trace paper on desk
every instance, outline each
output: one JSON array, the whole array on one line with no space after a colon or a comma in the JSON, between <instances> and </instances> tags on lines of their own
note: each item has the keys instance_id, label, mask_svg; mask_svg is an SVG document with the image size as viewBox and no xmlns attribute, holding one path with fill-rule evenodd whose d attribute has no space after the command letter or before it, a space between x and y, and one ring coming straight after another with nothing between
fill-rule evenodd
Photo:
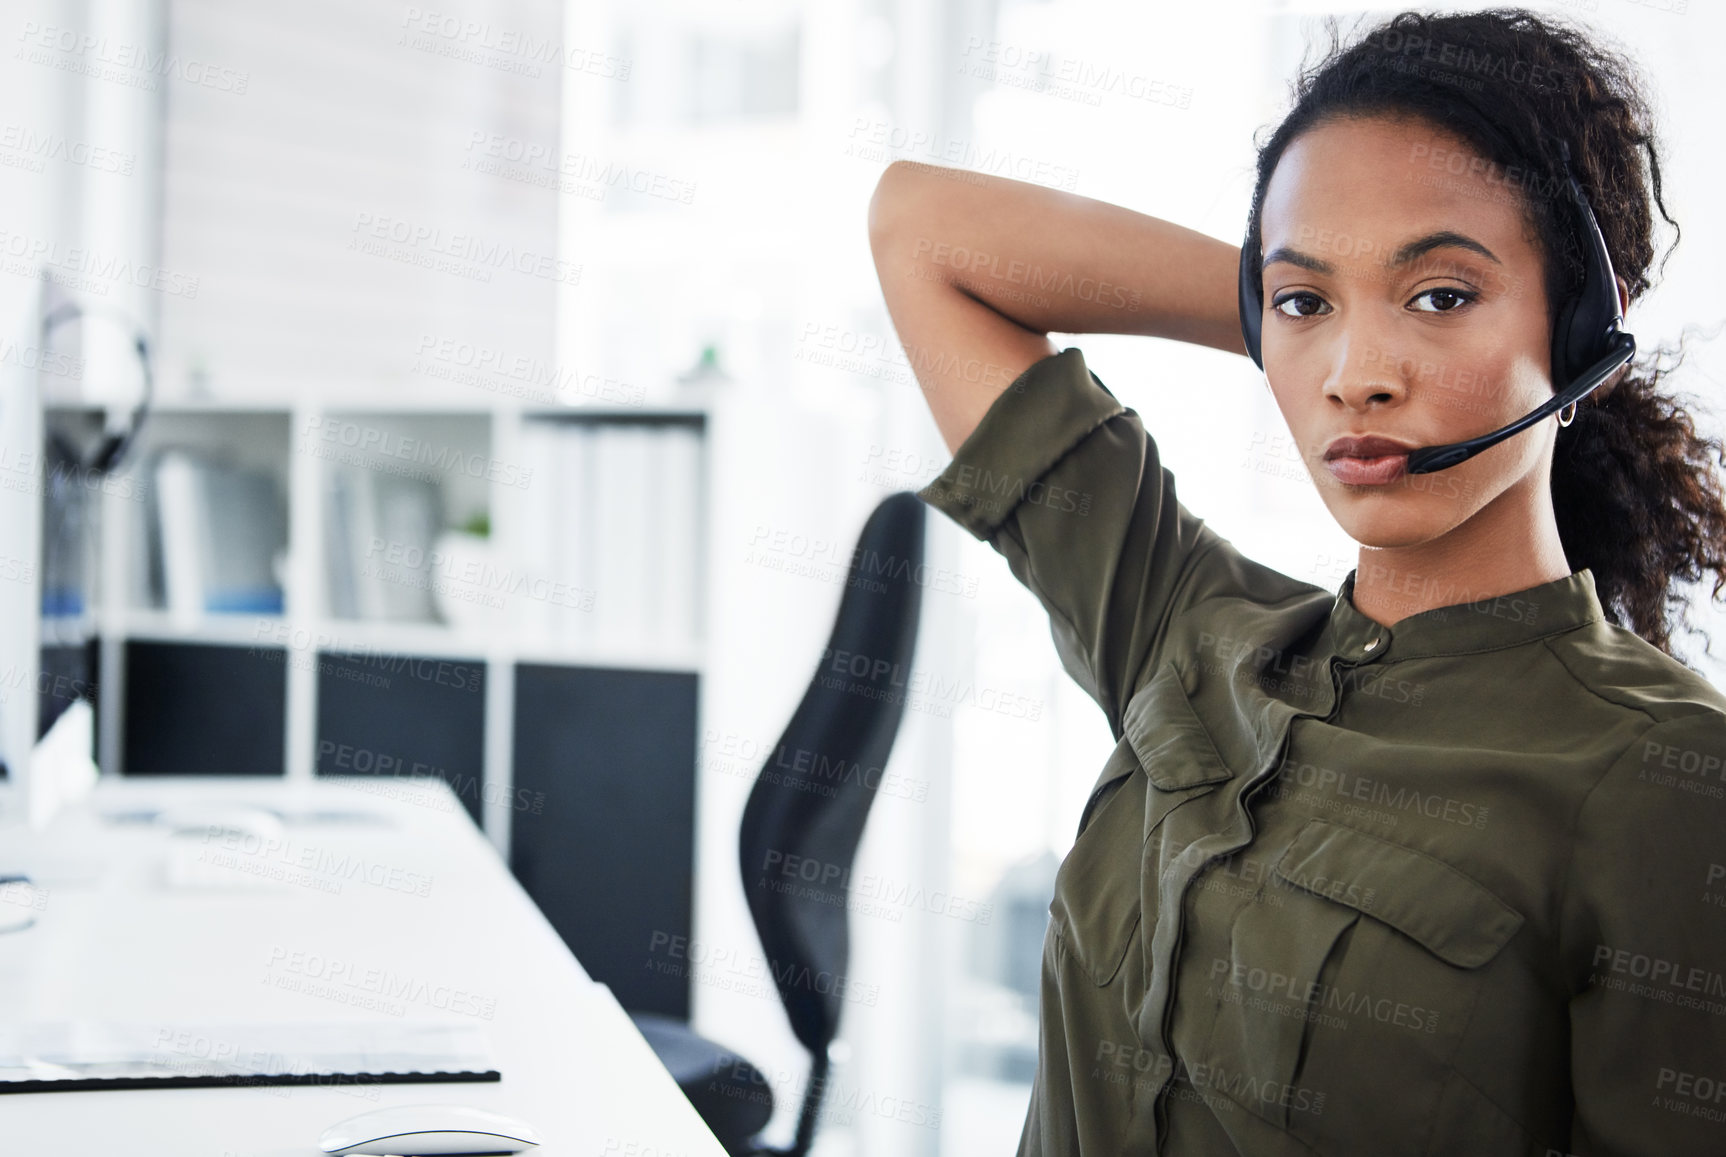
<instances>
[{"instance_id":1,"label":"paper on desk","mask_svg":"<svg viewBox=\"0 0 1726 1157\"><path fill-rule=\"evenodd\" d=\"M60 808L86 797L97 782L98 770L92 758L94 718L90 702L78 698L63 712L37 744L30 757L29 774L26 780L27 818L30 827L38 830L46 826Z\"/></svg>"},{"instance_id":2,"label":"paper on desk","mask_svg":"<svg viewBox=\"0 0 1726 1157\"><path fill-rule=\"evenodd\" d=\"M190 1025L184 1024L72 1021L0 1026L0 1088L7 1082L245 1076L360 1075L482 1073L493 1069L488 1039L479 1026L430 1022L390 1023L355 1021Z\"/></svg>"}]
</instances>

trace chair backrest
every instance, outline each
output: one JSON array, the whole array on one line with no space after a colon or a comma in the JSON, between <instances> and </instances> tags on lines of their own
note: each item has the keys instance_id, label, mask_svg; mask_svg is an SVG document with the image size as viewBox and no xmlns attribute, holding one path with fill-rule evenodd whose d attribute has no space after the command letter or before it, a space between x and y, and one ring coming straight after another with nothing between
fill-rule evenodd
<instances>
[{"instance_id":1,"label":"chair backrest","mask_svg":"<svg viewBox=\"0 0 1726 1157\"><path fill-rule=\"evenodd\" d=\"M739 847L743 883L757 932L796 1037L824 1065L827 1047L835 1038L850 983L847 899L857 849L905 708L920 610L925 548L925 504L910 491L900 491L882 501L866 521L850 566L834 627L810 685L781 738L756 779L742 816Z\"/></svg>"}]
</instances>

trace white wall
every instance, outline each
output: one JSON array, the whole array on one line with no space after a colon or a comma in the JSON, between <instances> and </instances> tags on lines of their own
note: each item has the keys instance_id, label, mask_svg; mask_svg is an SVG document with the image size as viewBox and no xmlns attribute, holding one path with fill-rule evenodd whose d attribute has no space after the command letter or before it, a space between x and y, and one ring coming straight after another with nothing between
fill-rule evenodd
<instances>
[{"instance_id":1,"label":"white wall","mask_svg":"<svg viewBox=\"0 0 1726 1157\"><path fill-rule=\"evenodd\" d=\"M310 397L391 404L436 399L485 407L492 395L418 373L415 366L427 340L464 342L550 363L554 353L552 324L558 290L556 193L545 187L483 170L485 164L530 143L555 148L565 70L525 53L484 48L510 34L555 43L562 18L557 0L495 0L459 6L343 3L337 0L279 4L176 0L169 5L169 40L176 55L220 69L217 83L174 85L167 112L163 264L195 290L164 295L162 379L165 396L283 401ZM486 27L474 36L430 15Z\"/></svg>"}]
</instances>

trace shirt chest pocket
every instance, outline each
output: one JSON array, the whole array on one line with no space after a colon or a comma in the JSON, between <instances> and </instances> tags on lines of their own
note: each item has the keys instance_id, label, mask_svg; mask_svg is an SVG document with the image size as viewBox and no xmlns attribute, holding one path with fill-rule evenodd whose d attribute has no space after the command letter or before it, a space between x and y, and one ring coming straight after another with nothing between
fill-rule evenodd
<instances>
[{"instance_id":1,"label":"shirt chest pocket","mask_svg":"<svg viewBox=\"0 0 1726 1157\"><path fill-rule=\"evenodd\" d=\"M1455 1051L1495 960L1525 919L1482 884L1435 857L1320 818L1304 826L1232 924L1228 959L1202 962L1217 1011L1194 1083L1211 1086L1271 1122L1323 1150L1419 1154Z\"/></svg>"},{"instance_id":2,"label":"shirt chest pocket","mask_svg":"<svg viewBox=\"0 0 1726 1157\"><path fill-rule=\"evenodd\" d=\"M1125 736L1150 785L1144 814L1143 833L1148 840L1172 811L1188 801L1210 793L1233 776L1188 696L1178 667L1166 660L1152 679L1130 700L1122 718Z\"/></svg>"}]
</instances>

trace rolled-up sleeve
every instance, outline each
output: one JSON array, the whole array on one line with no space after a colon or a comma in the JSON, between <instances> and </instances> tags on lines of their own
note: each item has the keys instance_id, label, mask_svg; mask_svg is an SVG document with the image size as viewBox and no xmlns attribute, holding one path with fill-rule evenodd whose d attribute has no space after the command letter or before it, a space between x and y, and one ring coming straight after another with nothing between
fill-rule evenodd
<instances>
[{"instance_id":1,"label":"rolled-up sleeve","mask_svg":"<svg viewBox=\"0 0 1726 1157\"><path fill-rule=\"evenodd\" d=\"M1570 1001L1570 1067L1575 1104L1569 1151L1579 1157L1699 1157L1726 1153L1726 793L1726 713L1706 711L1666 721L1649 728L1592 790L1579 814L1571 873L1562 909L1565 948L1579 992Z\"/></svg>"},{"instance_id":2,"label":"rolled-up sleeve","mask_svg":"<svg viewBox=\"0 0 1726 1157\"><path fill-rule=\"evenodd\" d=\"M1006 558L1012 572L1048 610L1055 644L1064 669L1102 706L1118 739L1125 705L1144 673L1154 669L1170 618L1179 611L1197 563L1225 542L1177 500L1174 478L1136 412L1121 405L1088 368L1079 348L1070 348L1036 362L996 399L945 469L917 494Z\"/></svg>"}]
</instances>

